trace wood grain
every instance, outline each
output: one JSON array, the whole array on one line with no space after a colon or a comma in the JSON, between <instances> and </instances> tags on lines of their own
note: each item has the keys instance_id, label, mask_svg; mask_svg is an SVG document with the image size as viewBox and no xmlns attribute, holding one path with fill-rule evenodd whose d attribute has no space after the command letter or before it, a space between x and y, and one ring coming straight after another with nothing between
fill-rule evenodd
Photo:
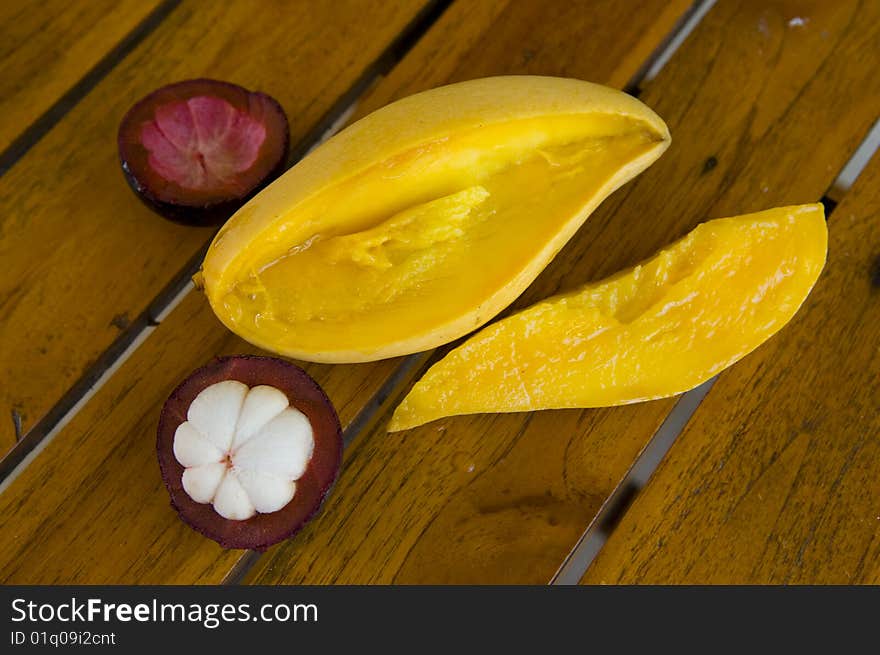
<instances>
[{"instance_id":1,"label":"wood grain","mask_svg":"<svg viewBox=\"0 0 880 655\"><path fill-rule=\"evenodd\" d=\"M819 198L875 119L880 81L873 72L878 61L867 45L876 42L880 6L854 3L731 2L720 0L642 96L671 126L674 143L662 159L631 185L608 200L520 300L520 306L564 288L604 276L640 261L708 217L745 212L789 202L806 202ZM246 581L257 583L345 583L548 582L670 409L673 399L613 409L449 418L403 433L385 434L382 426L352 447L340 482L323 515L298 537L262 558ZM585 35L574 40L582 48L597 46L595 56L582 49L570 68L543 61L544 72L596 77L604 45L586 38L600 39L600 25L585 25ZM554 40L534 26L535 47ZM603 25L608 32L628 29L617 23ZM795 16L804 19L806 30L790 23ZM425 43L412 57L430 53ZM454 75L467 76L467 62ZM506 59L497 68L510 70Z\"/></svg>"},{"instance_id":2,"label":"wood grain","mask_svg":"<svg viewBox=\"0 0 880 655\"><path fill-rule=\"evenodd\" d=\"M10 517L0 527L0 571L5 582L164 582L219 582L241 554L225 552L179 523L161 486L153 450L155 425L161 403L179 380L215 353L250 351L246 345L230 335L212 315L203 297L192 293L154 332L107 384L0 496L0 517ZM642 33L659 40L648 17L629 22L614 1L595 5L598 14L564 9L566 2L555 3L557 24L545 23L546 34L523 31L521 21L535 22L535 7L542 3L520 2L497 23L500 10L492 3L457 3L448 10L416 49L417 61L436 62L438 49L455 58L456 66L433 64L446 77L466 61L477 60L483 44L496 29L515 45L535 48L534 57L540 57L541 43L550 43L556 52L565 53L604 24L591 49L584 50L581 68L551 68L549 61L543 64L544 72L595 73L600 80L609 75L623 81L629 76L619 71L617 57L602 57L614 49L651 51L640 40ZM370 365L311 367L346 420L350 420L392 373L399 361L393 360ZM415 90L395 70L362 106ZM569 26L581 14L582 30L571 32L568 49L551 38L559 25ZM653 5L657 15L671 25L675 18L660 0ZM408 57L402 70L423 73L426 67L414 66ZM412 84L427 86L445 81L422 78ZM69 502L76 512L56 512L56 508ZM364 478L352 478L359 493L363 493ZM395 476L406 476L406 466L395 469ZM376 515L378 504L362 516L366 518ZM376 444L384 444L384 435L377 435ZM413 450L413 454L424 456L424 450ZM574 66L564 57L564 66Z\"/></svg>"},{"instance_id":3,"label":"wood grain","mask_svg":"<svg viewBox=\"0 0 880 655\"><path fill-rule=\"evenodd\" d=\"M215 319L202 295L191 292L98 393L0 496L0 582L7 584L111 583L170 584L220 583L241 556L242 551L227 551L189 529L176 516L160 477L155 452L156 428L161 407L170 392L192 369L218 355L260 352L217 326ZM322 385L338 411L344 426L349 424L378 391L398 362L390 361L348 366L304 365L305 369Z\"/></svg>"},{"instance_id":4,"label":"wood grain","mask_svg":"<svg viewBox=\"0 0 880 655\"><path fill-rule=\"evenodd\" d=\"M424 0L394 0L377 4L367 13L359 0L320 3L268 0L259 3L259 12L249 0L215 3L186 1L172 12L159 27L75 107L0 180L0 259L5 267L0 282L0 408L0 454L15 441L11 410L22 416L24 432L40 419L120 334L202 247L213 231L175 225L149 212L128 189L119 167L115 141L118 121L132 103L160 84L195 76L213 76L267 92L278 99L289 115L293 144L306 136L424 6Z\"/></svg>"},{"instance_id":5,"label":"wood grain","mask_svg":"<svg viewBox=\"0 0 880 655\"><path fill-rule=\"evenodd\" d=\"M879 584L880 576L880 348L880 155L876 157L830 217L829 259L822 277L791 325L758 352L719 379L646 488L642 491L584 578L586 583Z\"/></svg>"},{"instance_id":6,"label":"wood grain","mask_svg":"<svg viewBox=\"0 0 880 655\"><path fill-rule=\"evenodd\" d=\"M70 2L63 0L49 0L37 3L32 0L8 0L0 5L0 117L0 151L5 150L14 139L68 91L160 4L160 0L96 0L88 2Z\"/></svg>"},{"instance_id":7,"label":"wood grain","mask_svg":"<svg viewBox=\"0 0 880 655\"><path fill-rule=\"evenodd\" d=\"M522 74L539 75L565 74L621 88L629 84L652 54L664 41L692 4L687 0L663 3L650 1L637 12L623 3L606 0L577 2L521 0L504 0L499 2L474 2L450 11L438 22L413 54L403 59L358 107L358 115L363 115L398 98L442 84L494 75Z\"/></svg>"}]
</instances>

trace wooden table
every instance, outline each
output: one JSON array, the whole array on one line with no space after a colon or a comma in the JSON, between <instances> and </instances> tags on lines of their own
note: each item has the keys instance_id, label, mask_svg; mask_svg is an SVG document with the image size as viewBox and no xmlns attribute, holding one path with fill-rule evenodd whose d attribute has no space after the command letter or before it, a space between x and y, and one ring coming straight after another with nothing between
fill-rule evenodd
<instances>
[{"instance_id":1,"label":"wooden table","mask_svg":"<svg viewBox=\"0 0 880 655\"><path fill-rule=\"evenodd\" d=\"M579 547L604 530L609 539L583 576L582 582L880 583L880 156L874 156L850 188L835 182L880 115L880 1L514 0L337 0L333 3L272 0L105 2L8 0L0 11L0 263L0 452L0 580L5 583L549 583L564 569L568 579L578 579ZM345 468L323 512L296 537L260 555L223 549L182 525L169 505L154 456L155 429L160 406L179 380L217 354L259 352L224 329L188 282L213 231L173 225L149 213L126 188L116 160L115 129L128 105L158 85L192 76L213 76L267 91L279 99L290 117L295 157L301 157L329 128L409 93L460 79L514 73L571 76L616 86L639 96L669 123L674 143L657 164L606 201L515 306L632 265L707 219L822 199L830 210L829 265L801 312L780 334L718 378L643 489L631 481L677 398L617 408L451 418L402 433L385 432L390 411L436 353L356 365L303 365L325 388L346 426Z\"/></svg>"}]
</instances>

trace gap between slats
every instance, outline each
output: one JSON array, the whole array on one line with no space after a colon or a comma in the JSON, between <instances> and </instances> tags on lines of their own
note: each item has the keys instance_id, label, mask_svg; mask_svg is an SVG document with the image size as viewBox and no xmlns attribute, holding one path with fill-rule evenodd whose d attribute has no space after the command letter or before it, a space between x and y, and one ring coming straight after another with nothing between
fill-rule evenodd
<instances>
[{"instance_id":1,"label":"gap between slats","mask_svg":"<svg viewBox=\"0 0 880 655\"><path fill-rule=\"evenodd\" d=\"M102 58L74 85L17 137L9 145L0 155L0 177L11 168L81 100L104 79L111 70L153 32L180 4L181 0L167 0L159 5L110 51Z\"/></svg>"},{"instance_id":2,"label":"gap between slats","mask_svg":"<svg viewBox=\"0 0 880 655\"><path fill-rule=\"evenodd\" d=\"M636 459L615 491L605 502L554 578L551 584L564 585L577 584L604 544L607 538L638 493L642 489L708 393L717 378L713 378L682 395L657 431Z\"/></svg>"},{"instance_id":3,"label":"gap between slats","mask_svg":"<svg viewBox=\"0 0 880 655\"><path fill-rule=\"evenodd\" d=\"M687 37L696 27L715 4L718 0L697 0L688 12L684 14L679 22L670 33L668 37L646 61L631 84L627 86L625 90L632 95L639 97L641 90L641 85L654 79L669 61Z\"/></svg>"},{"instance_id":4,"label":"gap between slats","mask_svg":"<svg viewBox=\"0 0 880 655\"><path fill-rule=\"evenodd\" d=\"M30 463L147 338L193 288L191 277L197 270L208 247L207 243L200 250L130 325L67 391L51 410L23 435L0 462L0 494L5 490L18 473ZM341 128L354 112L358 101L390 70L401 60L451 4L453 0L436 0L427 4L423 9L324 116L292 150L291 161L294 163ZM145 32L123 52L118 54L120 60L150 33ZM100 81L100 77L91 82L77 97L77 101ZM173 0L163 17L181 1ZM43 133L62 117L58 115L54 118ZM100 75L105 76L113 66L109 66ZM8 419L16 422L15 413Z\"/></svg>"}]
</instances>

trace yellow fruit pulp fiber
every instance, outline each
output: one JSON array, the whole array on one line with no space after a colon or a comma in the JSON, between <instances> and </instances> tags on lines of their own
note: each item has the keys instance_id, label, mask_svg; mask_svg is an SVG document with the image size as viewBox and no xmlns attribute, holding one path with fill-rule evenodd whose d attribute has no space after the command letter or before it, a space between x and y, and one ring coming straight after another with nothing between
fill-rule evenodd
<instances>
[{"instance_id":1,"label":"yellow fruit pulp fiber","mask_svg":"<svg viewBox=\"0 0 880 655\"><path fill-rule=\"evenodd\" d=\"M231 317L245 331L252 327L275 332L283 348L285 335L290 335L290 346L306 350L347 349L369 351L418 331L425 331L467 311L475 311L475 326L486 320L478 310L482 301L513 280L527 267L537 243L546 242L608 182L614 172L652 146L657 138L627 119L602 117L601 128L612 136L581 136L576 128L597 127L589 120L572 118L542 121L531 127L503 126L428 146L416 157L408 156L387 162L338 188L329 190L299 210L296 225L287 231L283 253L272 247L278 242L266 239L264 248L254 248L249 273L222 299ZM493 142L506 147L491 148Z\"/></svg>"},{"instance_id":2,"label":"yellow fruit pulp fiber","mask_svg":"<svg viewBox=\"0 0 880 655\"><path fill-rule=\"evenodd\" d=\"M461 414L618 405L674 395L693 388L745 356L783 327L801 306L825 264L828 233L821 204L777 208L754 214L708 221L646 262L607 279L541 302L483 329L430 368L396 410L389 429L406 429L442 417Z\"/></svg>"}]
</instances>

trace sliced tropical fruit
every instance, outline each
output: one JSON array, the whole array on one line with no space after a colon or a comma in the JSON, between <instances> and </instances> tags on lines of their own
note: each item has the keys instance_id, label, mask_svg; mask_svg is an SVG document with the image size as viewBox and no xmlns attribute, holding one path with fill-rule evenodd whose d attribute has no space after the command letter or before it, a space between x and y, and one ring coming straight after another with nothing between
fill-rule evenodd
<instances>
[{"instance_id":1,"label":"sliced tropical fruit","mask_svg":"<svg viewBox=\"0 0 880 655\"><path fill-rule=\"evenodd\" d=\"M827 247L827 231L822 204L777 208L753 214L709 221L645 262L608 279L547 299L483 329L430 368L395 411L389 429L393 431L406 429L443 417L463 414L613 406L670 396L692 389L748 354L780 329L794 316L816 281L824 265Z\"/></svg>"},{"instance_id":2,"label":"sliced tropical fruit","mask_svg":"<svg viewBox=\"0 0 880 655\"><path fill-rule=\"evenodd\" d=\"M619 91L573 79L516 76L480 79L439 88L405 98L372 113L324 143L237 212L214 239L196 279L221 321L234 332L265 350L310 361L349 362L373 360L410 353L444 344L481 326L516 298L546 265L606 196L654 162L670 143L665 123L641 102Z\"/></svg>"}]
</instances>

